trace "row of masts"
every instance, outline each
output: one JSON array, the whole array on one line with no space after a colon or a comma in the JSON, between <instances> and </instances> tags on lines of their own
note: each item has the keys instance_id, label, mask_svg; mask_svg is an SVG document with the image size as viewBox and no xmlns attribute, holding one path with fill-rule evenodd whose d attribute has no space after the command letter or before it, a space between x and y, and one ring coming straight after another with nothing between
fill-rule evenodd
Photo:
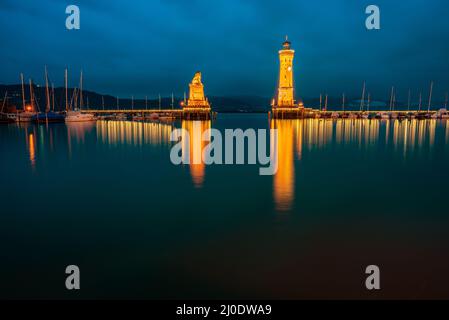
<instances>
[{"instance_id":1,"label":"row of masts","mask_svg":"<svg viewBox=\"0 0 449 320\"><path fill-rule=\"evenodd\" d=\"M81 110L84 106L83 91L83 71L80 72L80 79L79 88L74 88L71 96L69 100L68 83L68 70L66 67L64 74L65 98L65 111L69 111L75 109ZM50 90L49 79L47 67L45 65L45 95L46 105L45 112L55 111L55 91L54 84L51 85L51 93ZM32 79L29 79L30 93L30 98L31 110L35 113L36 107L39 111L39 106L35 98ZM22 102L23 110L26 111L26 102L25 91L24 76L23 73L20 74L22 90ZM172 92L171 97L171 108L174 109L174 95ZM159 109L162 109L162 98L159 93ZM117 109L119 109L120 103L119 96L116 97L117 105ZM134 95L131 98L131 108L134 109ZM148 110L148 97L145 95L145 106ZM105 105L104 96L102 96L102 108L105 109ZM87 97L87 107L89 107L89 97ZM184 101L186 101L186 95L184 92Z\"/></svg>"},{"instance_id":2,"label":"row of masts","mask_svg":"<svg viewBox=\"0 0 449 320\"><path fill-rule=\"evenodd\" d=\"M368 91L366 99L366 83L364 81L362 91L362 96L360 100L360 112L366 111L370 112L371 95ZM396 107L396 93L395 88L396 87L392 86L390 95L389 106L389 111L394 111ZM319 101L319 111L328 111L328 97L327 93L323 99L323 94L320 94ZM430 84L428 103L427 106L427 112L430 112L432 101L433 89L434 83L432 80ZM418 111L422 111L423 107L423 103L422 92L420 92L419 95ZM407 106L409 112L411 108L411 91L409 88L408 93ZM346 96L344 92L342 95L342 110L345 111ZM448 103L448 94L446 91L445 95L445 99L444 108L447 109ZM324 109L323 106L323 101L324 99Z\"/></svg>"},{"instance_id":3,"label":"row of masts","mask_svg":"<svg viewBox=\"0 0 449 320\"><path fill-rule=\"evenodd\" d=\"M160 94L158 96L158 105L160 111L162 108L162 98ZM134 110L135 105L134 101L134 97L132 94L131 99L131 110ZM118 111L120 108L120 100L118 96L116 98L116 107ZM174 105L175 99L174 100L174 95L172 92L171 97L171 108L174 109ZM145 109L148 109L148 96L145 96ZM104 96L102 96L102 109L105 110L105 107Z\"/></svg>"},{"instance_id":4,"label":"row of masts","mask_svg":"<svg viewBox=\"0 0 449 320\"><path fill-rule=\"evenodd\" d=\"M78 108L82 110L83 104L83 73L81 70L80 79L80 83L79 88L74 88L69 103L68 88L68 70L66 67L64 76L65 78L65 110L67 111ZM22 97L22 103L23 111L29 111L36 112L36 108L40 112L38 103L35 97L33 86L33 82L31 78L29 80L30 102L30 110L27 110L26 103L25 88L24 77L23 73L20 74ZM48 113L55 110L55 88L53 82L50 90L48 71L45 65L45 112Z\"/></svg>"}]
</instances>

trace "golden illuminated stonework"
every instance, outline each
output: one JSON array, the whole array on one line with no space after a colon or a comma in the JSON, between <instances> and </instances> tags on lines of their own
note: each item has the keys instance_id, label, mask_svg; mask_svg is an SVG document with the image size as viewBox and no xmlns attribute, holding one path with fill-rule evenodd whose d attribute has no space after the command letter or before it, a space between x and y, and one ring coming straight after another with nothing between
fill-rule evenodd
<instances>
[{"instance_id":1,"label":"golden illuminated stonework","mask_svg":"<svg viewBox=\"0 0 449 320\"><path fill-rule=\"evenodd\" d=\"M302 104L295 103L294 90L293 67L293 63L295 51L291 49L291 44L287 38L283 45L283 49L279 51L280 68L279 77L279 82L278 86L277 95L273 102L273 107L286 108L297 108L302 106Z\"/></svg>"},{"instance_id":2,"label":"golden illuminated stonework","mask_svg":"<svg viewBox=\"0 0 449 320\"><path fill-rule=\"evenodd\" d=\"M208 99L205 97L204 92L204 85L202 84L201 77L201 72L197 72L194 77L192 81L189 85L189 98L185 107L190 108L209 108L210 110L210 105Z\"/></svg>"}]
</instances>

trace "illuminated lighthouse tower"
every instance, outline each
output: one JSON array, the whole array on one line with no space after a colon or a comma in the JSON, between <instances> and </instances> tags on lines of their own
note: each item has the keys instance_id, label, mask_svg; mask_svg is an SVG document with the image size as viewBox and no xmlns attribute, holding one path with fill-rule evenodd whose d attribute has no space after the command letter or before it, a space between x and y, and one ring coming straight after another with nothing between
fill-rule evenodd
<instances>
[{"instance_id":1,"label":"illuminated lighthouse tower","mask_svg":"<svg viewBox=\"0 0 449 320\"><path fill-rule=\"evenodd\" d=\"M291 44L286 36L286 40L283 44L283 49L279 51L280 68L279 77L279 85L277 94L277 98L273 103L273 107L284 108L295 108L299 107L298 104L295 104L294 91L293 68L293 63L295 51L291 49Z\"/></svg>"}]
</instances>

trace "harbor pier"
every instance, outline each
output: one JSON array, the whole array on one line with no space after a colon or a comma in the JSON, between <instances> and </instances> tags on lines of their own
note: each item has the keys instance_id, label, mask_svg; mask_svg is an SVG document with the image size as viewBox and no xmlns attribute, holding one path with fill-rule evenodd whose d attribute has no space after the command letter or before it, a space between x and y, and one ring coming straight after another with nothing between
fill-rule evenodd
<instances>
[{"instance_id":1,"label":"harbor pier","mask_svg":"<svg viewBox=\"0 0 449 320\"><path fill-rule=\"evenodd\" d=\"M269 117L273 119L321 119L382 119L386 120L391 119L397 119L401 120L408 119L415 119L419 120L432 119L449 119L449 112L440 110L438 111L433 110L429 111L416 111L418 110L403 111L399 110L395 111L337 111L321 110L309 108L274 108L269 113Z\"/></svg>"},{"instance_id":2,"label":"harbor pier","mask_svg":"<svg viewBox=\"0 0 449 320\"><path fill-rule=\"evenodd\" d=\"M109 117L107 116L115 117L120 115L135 119L136 118L141 118L141 120L149 119L154 118L162 119L166 118L170 118L174 120L210 120L216 118L216 112L214 112L209 109L201 109L197 108L193 109L186 108L184 109L131 109L133 110L125 109L95 109L83 110L81 113L92 114L98 117Z\"/></svg>"}]
</instances>

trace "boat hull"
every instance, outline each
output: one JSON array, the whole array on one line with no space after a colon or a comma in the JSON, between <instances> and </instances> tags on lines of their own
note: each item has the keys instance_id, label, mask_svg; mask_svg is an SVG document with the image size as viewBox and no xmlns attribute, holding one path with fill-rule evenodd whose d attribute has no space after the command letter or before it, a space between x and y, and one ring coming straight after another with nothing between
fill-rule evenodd
<instances>
[{"instance_id":1,"label":"boat hull","mask_svg":"<svg viewBox=\"0 0 449 320\"><path fill-rule=\"evenodd\" d=\"M65 121L65 116L61 114L50 112L52 113L42 113L38 114L32 118L32 122L37 123L61 123Z\"/></svg>"}]
</instances>

